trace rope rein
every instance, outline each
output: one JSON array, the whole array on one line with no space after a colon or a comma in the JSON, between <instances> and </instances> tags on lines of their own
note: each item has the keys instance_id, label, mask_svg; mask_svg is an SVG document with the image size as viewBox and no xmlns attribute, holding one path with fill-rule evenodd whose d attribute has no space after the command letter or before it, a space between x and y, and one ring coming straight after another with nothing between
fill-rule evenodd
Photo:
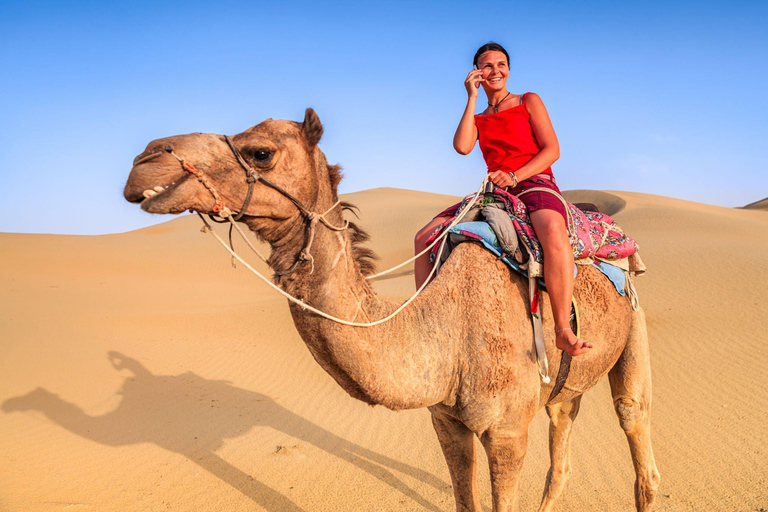
<instances>
[{"instance_id":1,"label":"rope rein","mask_svg":"<svg viewBox=\"0 0 768 512\"><path fill-rule=\"evenodd\" d=\"M326 313L315 308L303 301L291 295L280 288L269 279L255 269L231 248L226 243L213 229L203 216L198 213L204 225L201 231L209 233L238 261L259 278L290 301L322 317L344 325L356 327L370 327L381 324L393 318L408 306L427 286L437 270L437 264L433 267L424 283L411 297L390 314L383 318L372 322L357 322L345 320ZM478 191L459 216L450 224L445 229L429 248L441 240L438 257L442 254L450 227L458 224L482 195L487 181L487 175ZM312 219L322 222L325 226L334 231L340 231L346 228L346 220L343 228L331 225L324 216L340 204L338 202L323 214L312 213ZM230 220L242 237L248 242L248 246L260 256L262 260L267 261L247 239L240 227L236 225L229 210L222 209L221 215ZM377 274L376 276L388 273L394 269L388 269L387 271ZM310 245L313 235L307 237L309 243L304 246ZM426 250L419 254L423 254Z\"/></svg>"},{"instance_id":2,"label":"rope rein","mask_svg":"<svg viewBox=\"0 0 768 512\"><path fill-rule=\"evenodd\" d=\"M458 222L454 221L431 243L423 250L414 256L395 266L378 273L366 276L366 279L371 280L390 273L412 262L429 251L446 236L448 228L452 227ZM231 216L231 212L226 214L230 210L222 211L220 216L227 219L238 232L242 238L253 252L257 254L262 261L267 262L267 258L262 255L252 244L240 227L234 221ZM319 217L325 226L335 231L343 231L348 225L348 221L345 220L345 225L342 227L331 226L324 217L328 213L334 209L340 202L339 200L335 205ZM472 200L465 209L471 208L476 203L477 194L474 194ZM459 217L461 218L465 217L463 213ZM483 183L484 188L487 178ZM288 271L283 272L288 274Z\"/></svg>"},{"instance_id":3,"label":"rope rein","mask_svg":"<svg viewBox=\"0 0 768 512\"><path fill-rule=\"evenodd\" d=\"M314 212L309 212L309 231L304 245L299 255L294 263L288 270L280 272L276 272L276 275L284 275L293 271L300 262L309 261L312 266L311 274L314 270L314 259L310 252L314 237L314 232L317 222L321 222L325 226L332 231L339 232L347 229L349 222L345 220L343 226L335 226L327 220L326 215L340 205L340 200L322 214ZM264 262L268 264L268 259L255 248L246 235L238 225L232 213L228 208L224 207L220 213L220 216L230 223L230 235L233 227L252 251ZM205 224L206 220L198 213ZM232 242L230 236L230 247L232 247Z\"/></svg>"},{"instance_id":4,"label":"rope rein","mask_svg":"<svg viewBox=\"0 0 768 512\"><path fill-rule=\"evenodd\" d=\"M358 322L342 319L317 309L284 291L237 254L231 246L231 237L229 246L212 228L206 219L198 213L204 225L201 231L209 233L230 253L232 258L240 262L252 273L291 302L322 317L344 325L356 327L372 327L383 323L393 318L418 297L430 282L438 268L437 264L433 266L427 278L415 293L394 311L385 317L371 322ZM323 213L311 212L300 206L300 211L306 214L309 224L304 246L292 266L286 271L276 272L276 275L284 275L293 271L300 263L308 261L311 265L310 274L314 273L314 259L310 252L314 238L315 226L319 222L332 231L339 232L347 229L349 222L345 220L343 226L335 226L327 220L326 215L340 205L338 201ZM487 174L480 187L462 211L431 244L413 257L384 271L366 277L366 279L373 279L390 273L410 263L432 249L437 243L441 243L438 253L438 261L442 254L450 229L461 222L483 194L488 178ZM267 264L269 260L253 245L236 221L235 216L226 206L222 206L218 212L221 217L230 223L253 252ZM520 194L540 191L554 194L565 205L569 223L568 230L571 235L575 232L575 226L566 202L561 195L547 188L538 187L529 189Z\"/></svg>"}]
</instances>

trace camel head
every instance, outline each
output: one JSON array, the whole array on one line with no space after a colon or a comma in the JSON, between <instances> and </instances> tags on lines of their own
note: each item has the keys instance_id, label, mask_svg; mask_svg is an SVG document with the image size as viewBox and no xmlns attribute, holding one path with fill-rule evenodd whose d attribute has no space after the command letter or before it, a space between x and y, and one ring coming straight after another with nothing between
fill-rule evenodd
<instances>
[{"instance_id":1,"label":"camel head","mask_svg":"<svg viewBox=\"0 0 768 512\"><path fill-rule=\"evenodd\" d=\"M140 203L142 209L150 213L177 214L189 209L205 214L215 214L215 199L212 193L200 179L184 168L179 158L202 172L221 198L221 203L236 213L242 208L248 191L247 174L222 135L194 133L157 139L149 143L145 151L136 158L124 190L124 196L129 202ZM268 119L230 138L234 145L248 164L257 172L301 202L309 210L330 206L336 199L336 187L340 179L339 167L329 165L317 145L324 130L315 110L307 109L303 123ZM257 232L269 241L280 231L279 226L299 216L299 210L286 196L257 180L243 219Z\"/></svg>"}]
</instances>

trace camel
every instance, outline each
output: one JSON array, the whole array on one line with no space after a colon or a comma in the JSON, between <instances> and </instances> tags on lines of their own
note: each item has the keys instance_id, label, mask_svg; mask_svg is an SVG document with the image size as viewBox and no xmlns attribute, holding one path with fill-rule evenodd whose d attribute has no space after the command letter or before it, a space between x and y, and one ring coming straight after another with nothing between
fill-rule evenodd
<instances>
[{"instance_id":1,"label":"camel","mask_svg":"<svg viewBox=\"0 0 768 512\"><path fill-rule=\"evenodd\" d=\"M538 374L527 297L527 280L512 273L489 252L475 244L459 244L430 285L408 307L388 322L372 327L347 326L323 318L295 304L288 303L296 328L315 360L354 399L395 410L428 407L451 476L457 511L481 511L476 482L475 435L479 438L490 464L493 512L517 511L519 479L526 451L529 424L543 406L550 418L550 466L539 511L552 511L569 476L571 431L583 394L608 373L615 410L627 438L635 470L635 500L637 511L651 511L660 481L650 440L651 373L644 311L633 310L628 299L617 294L611 283L594 268L580 267L573 292L581 310L581 333L595 345L588 353L574 358L566 385L552 403L547 403L561 356L555 347L550 306L546 293L542 294L542 312L552 383L544 384ZM338 202L339 166L329 165L318 145L324 129L315 111L307 108L303 122L268 119L230 138L202 132L153 140L135 160L124 190L125 198L151 213L181 213L188 209L205 214L220 213L222 204L241 215L240 221L272 247L268 262L275 274L274 281L282 290L325 312L343 319L365 322L383 318L398 306L379 299L366 277L373 273L373 252L361 246L368 236L353 222L343 231L333 231L299 210L323 214L329 225L342 226L345 204ZM248 165L270 182L246 179ZM306 243L311 230L313 237L309 249Z\"/></svg>"}]
</instances>

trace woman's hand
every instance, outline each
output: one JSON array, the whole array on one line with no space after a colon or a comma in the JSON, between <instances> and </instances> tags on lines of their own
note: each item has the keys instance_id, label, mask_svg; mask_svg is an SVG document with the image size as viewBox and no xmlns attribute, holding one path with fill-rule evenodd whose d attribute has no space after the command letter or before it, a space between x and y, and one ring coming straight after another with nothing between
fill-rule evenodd
<instances>
[{"instance_id":1,"label":"woman's hand","mask_svg":"<svg viewBox=\"0 0 768 512\"><path fill-rule=\"evenodd\" d=\"M478 90L481 84L484 80L482 77L482 70L476 70L471 71L468 75L465 81L465 87L470 98L476 98L478 94Z\"/></svg>"},{"instance_id":2,"label":"woman's hand","mask_svg":"<svg viewBox=\"0 0 768 512\"><path fill-rule=\"evenodd\" d=\"M514 178L510 177L510 173L498 170L493 172L489 173L489 181L490 181L499 187L512 187L516 185Z\"/></svg>"}]
</instances>

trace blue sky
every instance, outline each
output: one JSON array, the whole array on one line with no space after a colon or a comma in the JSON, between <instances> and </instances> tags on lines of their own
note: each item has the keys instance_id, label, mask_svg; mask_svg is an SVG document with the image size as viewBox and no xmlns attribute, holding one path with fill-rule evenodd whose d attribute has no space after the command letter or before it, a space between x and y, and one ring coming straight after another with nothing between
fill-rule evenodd
<instances>
[{"instance_id":1,"label":"blue sky","mask_svg":"<svg viewBox=\"0 0 768 512\"><path fill-rule=\"evenodd\" d=\"M768 2L238 2L0 2L0 176L8 193L0 204L0 231L87 234L122 232L169 219L147 214L122 200L122 189L134 157L154 138L197 131L235 134L268 117L301 120L305 107L315 107L326 129L321 145L329 160L344 165L343 193L384 186L460 195L474 190L486 170L478 149L467 157L454 153L450 142L466 101L463 83L476 47L493 39L511 52L510 91L537 91L548 108L561 145L561 158L553 168L561 187L641 191L725 206L740 206L768 196L768 167L764 151L768 144Z\"/></svg>"}]
</instances>

